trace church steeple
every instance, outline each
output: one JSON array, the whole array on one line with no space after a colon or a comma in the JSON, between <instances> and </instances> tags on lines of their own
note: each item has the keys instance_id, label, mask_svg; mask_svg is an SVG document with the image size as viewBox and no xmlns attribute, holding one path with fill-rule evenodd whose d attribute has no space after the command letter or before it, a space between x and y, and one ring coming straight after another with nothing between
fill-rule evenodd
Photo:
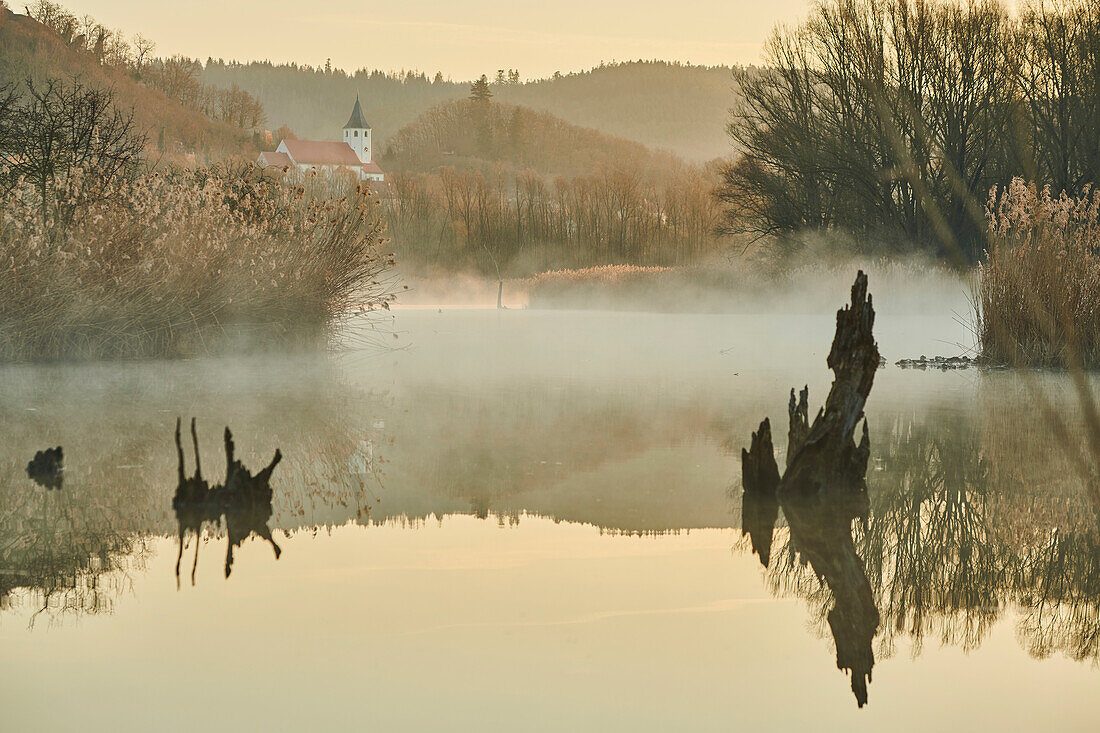
<instances>
[{"instance_id":1,"label":"church steeple","mask_svg":"<svg viewBox=\"0 0 1100 733\"><path fill-rule=\"evenodd\" d=\"M351 147L363 164L370 163L372 159L371 146L371 129L362 112L358 93L357 92L355 103L350 117L343 130L343 141Z\"/></svg>"},{"instance_id":2,"label":"church steeple","mask_svg":"<svg viewBox=\"0 0 1100 733\"><path fill-rule=\"evenodd\" d=\"M359 94L357 93L355 103L350 117L343 129L370 129L369 125L365 120L362 111L359 98Z\"/></svg>"}]
</instances>

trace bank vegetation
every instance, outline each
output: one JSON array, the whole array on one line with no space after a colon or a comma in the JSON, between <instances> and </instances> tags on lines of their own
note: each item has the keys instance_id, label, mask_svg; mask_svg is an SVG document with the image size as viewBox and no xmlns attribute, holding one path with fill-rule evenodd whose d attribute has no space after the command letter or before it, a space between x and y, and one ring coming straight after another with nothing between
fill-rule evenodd
<instances>
[{"instance_id":1,"label":"bank vegetation","mask_svg":"<svg viewBox=\"0 0 1100 733\"><path fill-rule=\"evenodd\" d=\"M387 306L391 298L384 275L393 261L383 248L383 223L371 190L352 180L319 178L287 179L265 176L248 162L193 168L149 165L147 158L148 140L135 125L133 113L116 105L111 91L65 79L0 88L0 361L183 356L232 348L265 348L323 343L332 328L352 312Z\"/></svg>"}]
</instances>

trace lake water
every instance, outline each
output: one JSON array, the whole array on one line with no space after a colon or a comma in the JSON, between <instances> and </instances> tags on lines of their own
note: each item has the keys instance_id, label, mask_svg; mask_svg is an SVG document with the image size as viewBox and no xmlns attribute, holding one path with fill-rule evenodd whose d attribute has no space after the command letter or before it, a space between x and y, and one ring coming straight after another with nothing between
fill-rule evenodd
<instances>
[{"instance_id":1,"label":"lake water","mask_svg":"<svg viewBox=\"0 0 1100 733\"><path fill-rule=\"evenodd\" d=\"M1100 717L1100 541L1067 445L1050 430L1051 413L1076 426L1073 394L1064 376L1027 373L900 370L896 358L956 354L972 339L956 318L966 300L932 302L917 315L893 313L886 293L875 333L889 365L878 372L867 410L872 447L869 521L853 532L880 618L868 704L860 709L838 660L828 620L833 594L790 550L790 532L779 522L765 569L741 533L740 450L763 417L771 416L783 452L789 389L807 384L815 411L832 381L824 363L834 327L833 315L663 315L639 313L414 309L393 314L394 350L352 349L326 356L0 369L0 729L9 730L721 730L736 728L882 730L1094 730ZM187 471L195 467L186 420L195 416L203 473L212 484L226 478L222 429L231 426L238 457L254 472L282 453L271 477L273 546L254 535L237 548L226 578L226 524L205 523L191 582L196 542L188 536L177 581L176 418L183 417ZM24 468L37 449L64 446L64 487L48 491L29 480Z\"/></svg>"}]
</instances>

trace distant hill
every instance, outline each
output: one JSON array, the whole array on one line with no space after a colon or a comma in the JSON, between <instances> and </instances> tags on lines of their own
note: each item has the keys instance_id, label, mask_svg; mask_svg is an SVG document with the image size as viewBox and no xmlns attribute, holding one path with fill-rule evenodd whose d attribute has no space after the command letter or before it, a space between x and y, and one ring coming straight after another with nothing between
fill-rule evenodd
<instances>
[{"instance_id":1,"label":"distant hill","mask_svg":"<svg viewBox=\"0 0 1100 733\"><path fill-rule=\"evenodd\" d=\"M139 73L124 65L107 63L86 48L86 36L74 34L67 40L55 30L28 16L16 14L0 5L0 85L11 83L20 84L29 79L39 82L50 77L79 81L84 84L113 88L116 104L122 109L133 108L137 128L148 135L151 146L159 146L163 152L185 154L198 153L200 157L219 158L240 153L251 154L253 148L251 135L240 128L214 120L171 99L163 93L141 83Z\"/></svg>"},{"instance_id":2,"label":"distant hill","mask_svg":"<svg viewBox=\"0 0 1100 733\"><path fill-rule=\"evenodd\" d=\"M388 172L426 172L445 164L459 168L482 168L501 163L506 171L533 170L545 176L573 176L589 174L608 167L627 167L657 175L682 167L682 161L670 153L652 151L640 143L568 123L547 112L516 105L460 99L436 105L393 135L380 147L379 161Z\"/></svg>"},{"instance_id":3,"label":"distant hill","mask_svg":"<svg viewBox=\"0 0 1100 733\"><path fill-rule=\"evenodd\" d=\"M421 73L393 74L364 70L349 74L343 71L290 64L275 65L269 62L240 63L209 59L202 66L200 81L226 90L235 86L258 98L264 107L270 128L289 127L301 139L338 140L356 96L360 95L363 112L372 129L374 146L380 146L401 128L438 103L468 96L469 84L449 82L442 79L431 80Z\"/></svg>"},{"instance_id":4,"label":"distant hill","mask_svg":"<svg viewBox=\"0 0 1100 733\"><path fill-rule=\"evenodd\" d=\"M705 67L658 61L638 61L606 65L587 71L524 84L493 86L496 100L546 110L571 123L596 129L608 134L641 142L652 148L669 150L688 160L703 161L730 154L730 144L725 132L729 111L734 99L733 70L729 67Z\"/></svg>"},{"instance_id":5,"label":"distant hill","mask_svg":"<svg viewBox=\"0 0 1100 733\"><path fill-rule=\"evenodd\" d=\"M701 161L727 155L730 149L725 130L729 109L733 103L733 70L729 67L704 67L657 61L610 64L588 71L525 83L491 85L495 100L544 110L568 122L672 152L688 160ZM268 62L239 63L208 60L200 76L203 82L223 88L238 87L260 98L272 127L287 125L304 138L336 139L358 91L376 143L380 147L401 129L438 103L468 97L470 84L412 72L390 74L362 69L354 73L297 65L275 65Z\"/></svg>"}]
</instances>

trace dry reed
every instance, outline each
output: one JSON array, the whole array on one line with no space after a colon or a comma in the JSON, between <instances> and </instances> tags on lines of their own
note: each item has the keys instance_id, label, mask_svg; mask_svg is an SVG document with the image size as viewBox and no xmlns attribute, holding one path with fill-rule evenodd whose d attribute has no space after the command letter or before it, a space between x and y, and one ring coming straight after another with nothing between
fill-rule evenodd
<instances>
[{"instance_id":1,"label":"dry reed","mask_svg":"<svg viewBox=\"0 0 1100 733\"><path fill-rule=\"evenodd\" d=\"M990 245L978 274L974 297L981 354L990 361L1015 365L1091 368L1100 364L1100 191L1087 187L1080 196L1052 195L1048 187L1040 190L1034 185L1015 178L1005 190L992 189L986 211L989 223Z\"/></svg>"},{"instance_id":2,"label":"dry reed","mask_svg":"<svg viewBox=\"0 0 1100 733\"><path fill-rule=\"evenodd\" d=\"M265 176L247 166L149 172L123 184L101 202L85 207L70 228L60 233L46 230L37 216L36 191L22 184L0 200L0 361L19 361L183 356L233 348L297 346L322 342L341 319L350 313L388 307L392 297L385 276L393 258L383 251L383 226L375 197L364 183L320 177L282 179Z\"/></svg>"}]
</instances>

